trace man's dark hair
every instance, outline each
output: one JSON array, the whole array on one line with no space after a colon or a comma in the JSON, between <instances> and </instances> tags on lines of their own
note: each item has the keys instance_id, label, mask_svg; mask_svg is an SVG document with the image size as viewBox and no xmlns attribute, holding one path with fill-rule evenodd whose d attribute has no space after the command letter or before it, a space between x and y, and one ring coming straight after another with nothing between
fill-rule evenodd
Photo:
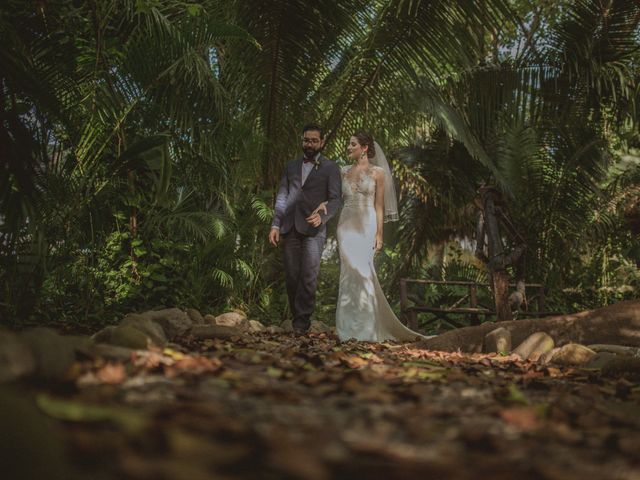
<instances>
[{"instance_id":1,"label":"man's dark hair","mask_svg":"<svg viewBox=\"0 0 640 480\"><path fill-rule=\"evenodd\" d=\"M318 131L320 134L320 138L323 139L324 137L324 132L321 126L317 124L313 123L309 123L304 126L302 131L303 135L308 131Z\"/></svg>"}]
</instances>

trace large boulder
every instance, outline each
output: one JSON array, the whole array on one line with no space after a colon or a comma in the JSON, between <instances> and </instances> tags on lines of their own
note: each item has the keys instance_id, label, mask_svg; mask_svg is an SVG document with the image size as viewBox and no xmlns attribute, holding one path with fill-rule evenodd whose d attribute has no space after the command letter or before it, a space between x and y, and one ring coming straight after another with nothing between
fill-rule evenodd
<instances>
[{"instance_id":1,"label":"large boulder","mask_svg":"<svg viewBox=\"0 0 640 480\"><path fill-rule=\"evenodd\" d=\"M18 335L5 329L0 329L0 382L10 381L34 373L36 369L36 363L35 358L26 344L19 339Z\"/></svg>"},{"instance_id":2,"label":"large boulder","mask_svg":"<svg viewBox=\"0 0 640 480\"><path fill-rule=\"evenodd\" d=\"M161 310L147 311L139 315L141 315L149 319L161 326L164 331L166 337L169 341L173 341L187 334L193 325L193 322L187 313L177 308L170 308Z\"/></svg>"},{"instance_id":3,"label":"large boulder","mask_svg":"<svg viewBox=\"0 0 640 480\"><path fill-rule=\"evenodd\" d=\"M166 345L167 341L163 328L156 322L145 316L137 314L127 314L120 323L121 326L130 326L138 330L147 335L153 344L161 348Z\"/></svg>"}]
</instances>

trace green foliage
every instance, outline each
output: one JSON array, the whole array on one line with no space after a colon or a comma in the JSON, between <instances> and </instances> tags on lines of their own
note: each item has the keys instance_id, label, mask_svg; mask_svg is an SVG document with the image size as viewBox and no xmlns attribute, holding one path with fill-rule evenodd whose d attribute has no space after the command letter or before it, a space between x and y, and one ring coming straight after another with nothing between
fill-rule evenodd
<instances>
[{"instance_id":1,"label":"green foliage","mask_svg":"<svg viewBox=\"0 0 640 480\"><path fill-rule=\"evenodd\" d=\"M149 0L38 3L7 0L0 9L0 314L10 321L77 321L89 324L110 322L127 311L167 306L194 306L206 313L236 307L267 323L278 323L288 315L281 257L266 241L272 210L274 186L284 163L298 153L300 126L318 120L328 129L327 155L338 158L354 129L369 129L390 155L401 198L401 222L385 229L385 249L375 263L391 302L397 307L397 280L402 277L486 280L482 266L473 259L475 211L473 201L479 186L491 183L501 190L516 229L526 241L527 280L547 283L550 307L566 312L638 296L640 213L637 114L639 93L638 4L624 0L533 2L527 0L421 1L337 0L312 4L301 1L268 2ZM339 278L339 259L334 249L326 252L318 293L317 317L332 324ZM432 289L420 293L430 305L450 301L454 294Z\"/></svg>"}]
</instances>

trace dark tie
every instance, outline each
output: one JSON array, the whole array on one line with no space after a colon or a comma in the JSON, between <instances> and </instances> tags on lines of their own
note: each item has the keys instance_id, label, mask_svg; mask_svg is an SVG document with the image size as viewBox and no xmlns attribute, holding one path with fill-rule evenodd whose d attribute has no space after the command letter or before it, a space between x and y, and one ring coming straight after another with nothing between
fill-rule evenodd
<instances>
[{"instance_id":1,"label":"dark tie","mask_svg":"<svg viewBox=\"0 0 640 480\"><path fill-rule=\"evenodd\" d=\"M315 162L315 157L310 158L306 158L306 156L303 161L305 162L303 163L311 163Z\"/></svg>"}]
</instances>

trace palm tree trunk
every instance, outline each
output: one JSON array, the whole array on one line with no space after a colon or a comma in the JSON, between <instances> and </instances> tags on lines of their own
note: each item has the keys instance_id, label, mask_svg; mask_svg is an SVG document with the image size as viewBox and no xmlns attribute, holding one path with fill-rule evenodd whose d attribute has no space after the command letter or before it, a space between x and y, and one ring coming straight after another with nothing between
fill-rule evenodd
<instances>
[{"instance_id":1,"label":"palm tree trunk","mask_svg":"<svg viewBox=\"0 0 640 480\"><path fill-rule=\"evenodd\" d=\"M493 189L486 189L482 194L484 206L484 216L485 228L488 244L488 265L492 280L492 284L497 320L502 321L512 320L512 315L508 299L509 295L509 275L505 268L505 254L500 233L495 203L495 194Z\"/></svg>"}]
</instances>

